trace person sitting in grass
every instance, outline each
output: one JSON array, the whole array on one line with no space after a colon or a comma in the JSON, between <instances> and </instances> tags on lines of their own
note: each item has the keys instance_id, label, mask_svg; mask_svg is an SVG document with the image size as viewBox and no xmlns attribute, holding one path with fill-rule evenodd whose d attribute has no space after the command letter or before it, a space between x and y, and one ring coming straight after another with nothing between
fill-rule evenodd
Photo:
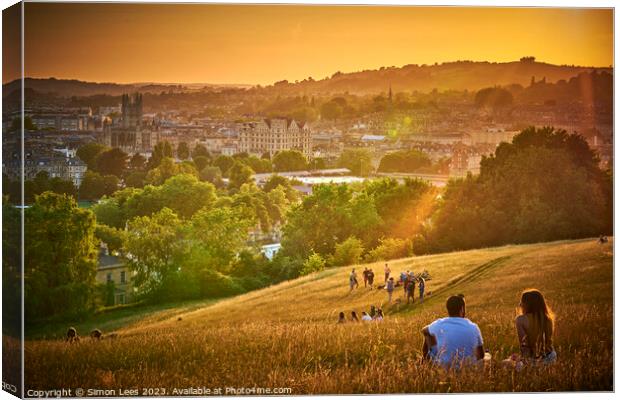
<instances>
[{"instance_id":1,"label":"person sitting in grass","mask_svg":"<svg viewBox=\"0 0 620 400\"><path fill-rule=\"evenodd\" d=\"M510 360L514 362L516 367L521 367L524 363L539 362L545 364L549 364L557 361L557 354L554 349L553 345L554 323L554 315L551 309L548 305L542 293L536 289L529 289L522 292L521 299L519 304L521 313L515 318L515 323L518 341L520 345L521 354L512 356Z\"/></svg>"},{"instance_id":2,"label":"person sitting in grass","mask_svg":"<svg viewBox=\"0 0 620 400\"><path fill-rule=\"evenodd\" d=\"M361 320L364 321L372 321L372 318L364 311L362 312L362 316Z\"/></svg>"},{"instance_id":3,"label":"person sitting in grass","mask_svg":"<svg viewBox=\"0 0 620 400\"><path fill-rule=\"evenodd\" d=\"M464 363L476 362L483 359L485 355L481 331L477 325L465 317L465 301L463 295L455 295L448 298L446 305L448 317L439 319L422 329L422 333L424 337L423 352L424 357L444 367L458 367Z\"/></svg>"},{"instance_id":4,"label":"person sitting in grass","mask_svg":"<svg viewBox=\"0 0 620 400\"><path fill-rule=\"evenodd\" d=\"M341 324L346 322L345 315L345 313L344 312L340 312L339 315L338 324Z\"/></svg>"},{"instance_id":5,"label":"person sitting in grass","mask_svg":"<svg viewBox=\"0 0 620 400\"><path fill-rule=\"evenodd\" d=\"M372 319L378 322L382 322L384 318L383 312L382 309L378 309L377 312L376 316Z\"/></svg>"},{"instance_id":6,"label":"person sitting in grass","mask_svg":"<svg viewBox=\"0 0 620 400\"><path fill-rule=\"evenodd\" d=\"M376 314L376 307L375 305L371 305L369 315L372 318L374 318Z\"/></svg>"},{"instance_id":7,"label":"person sitting in grass","mask_svg":"<svg viewBox=\"0 0 620 400\"><path fill-rule=\"evenodd\" d=\"M354 311L352 311L351 314L351 318L352 322L359 322L359 319L356 312Z\"/></svg>"}]
</instances>

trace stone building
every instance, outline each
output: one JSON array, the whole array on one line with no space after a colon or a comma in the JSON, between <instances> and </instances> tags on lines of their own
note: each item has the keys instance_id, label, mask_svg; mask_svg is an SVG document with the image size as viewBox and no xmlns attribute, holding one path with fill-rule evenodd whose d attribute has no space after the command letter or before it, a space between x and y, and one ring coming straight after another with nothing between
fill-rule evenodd
<instances>
[{"instance_id":1,"label":"stone building","mask_svg":"<svg viewBox=\"0 0 620 400\"><path fill-rule=\"evenodd\" d=\"M289 119L264 119L257 122L249 122L241 124L239 128L239 151L259 155L265 153L269 153L271 157L279 151L288 150L297 150L303 153L307 157L312 157L311 130L308 123Z\"/></svg>"}]
</instances>

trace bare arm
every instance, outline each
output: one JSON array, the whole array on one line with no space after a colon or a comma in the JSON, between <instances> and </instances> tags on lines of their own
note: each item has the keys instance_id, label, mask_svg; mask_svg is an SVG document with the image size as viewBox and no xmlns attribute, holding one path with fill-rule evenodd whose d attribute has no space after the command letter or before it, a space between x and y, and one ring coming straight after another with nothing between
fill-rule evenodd
<instances>
[{"instance_id":1,"label":"bare arm","mask_svg":"<svg viewBox=\"0 0 620 400\"><path fill-rule=\"evenodd\" d=\"M484 358L484 350L483 346L477 346L476 349L475 354L477 359L480 360Z\"/></svg>"},{"instance_id":2,"label":"bare arm","mask_svg":"<svg viewBox=\"0 0 620 400\"><path fill-rule=\"evenodd\" d=\"M437 342L435 336L434 336L430 333L429 328L428 326L427 326L423 328L421 332L424 338L424 341L422 351L424 358L429 358L429 354L430 350L431 347L436 346Z\"/></svg>"}]
</instances>

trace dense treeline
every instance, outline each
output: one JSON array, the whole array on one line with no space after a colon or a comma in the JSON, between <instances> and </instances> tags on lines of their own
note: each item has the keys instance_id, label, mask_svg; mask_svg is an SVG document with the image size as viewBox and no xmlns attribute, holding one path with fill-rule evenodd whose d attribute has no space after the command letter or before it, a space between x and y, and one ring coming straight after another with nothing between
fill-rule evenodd
<instances>
[{"instance_id":1,"label":"dense treeline","mask_svg":"<svg viewBox=\"0 0 620 400\"><path fill-rule=\"evenodd\" d=\"M493 156L483 159L479 176L450 182L437 208L433 228L426 237L430 248L434 251L442 251L499 245L509 243L524 243L585 237L612 232L612 212L613 206L612 181L610 173L599 169L597 157L581 136L547 128L540 129L528 128L514 138L512 143L501 143Z\"/></svg>"}]
</instances>

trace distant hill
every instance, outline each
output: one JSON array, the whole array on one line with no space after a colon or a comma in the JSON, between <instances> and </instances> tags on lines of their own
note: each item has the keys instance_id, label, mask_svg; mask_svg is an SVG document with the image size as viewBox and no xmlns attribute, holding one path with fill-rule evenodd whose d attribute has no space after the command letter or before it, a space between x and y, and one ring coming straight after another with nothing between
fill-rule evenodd
<instances>
[{"instance_id":1,"label":"distant hill","mask_svg":"<svg viewBox=\"0 0 620 400\"><path fill-rule=\"evenodd\" d=\"M555 65L536 61L531 58L525 58L519 61L502 63L488 62L458 61L431 65L408 64L402 67L383 67L377 70L367 70L348 73L336 72L330 77L315 81L312 77L298 82L279 81L267 87L268 90L274 90L282 94L294 94L344 93L367 94L387 92L391 85L393 92L406 91L430 92L436 89L441 91L452 90L468 90L473 91L492 86L520 85L528 86L534 78L537 82L543 79L548 83L553 83L563 80L568 80L582 73L595 71L613 73L613 68ZM252 86L243 84L214 84L202 83L186 84L164 83L136 83L128 84L87 82L83 81L51 78L25 78L25 87L41 94L54 94L60 97L106 95L117 95L138 91L149 93L159 93L163 91L183 92L198 91L208 88L248 88ZM20 81L16 80L3 85L3 97L20 88Z\"/></svg>"},{"instance_id":2,"label":"distant hill","mask_svg":"<svg viewBox=\"0 0 620 400\"><path fill-rule=\"evenodd\" d=\"M206 87L211 88L246 87L250 85L237 85L233 84L225 85L203 83L205 84L145 83L136 83L128 84L85 82L87 81L50 78L25 78L25 88L32 89L38 93L52 93L61 97L103 95L101 94L114 95L119 95L137 91L149 93L159 93L163 91L175 91L173 92L198 90ZM16 90L20 90L20 80L15 80L3 85L3 98Z\"/></svg>"},{"instance_id":3,"label":"distant hill","mask_svg":"<svg viewBox=\"0 0 620 400\"><path fill-rule=\"evenodd\" d=\"M272 86L283 92L320 93L338 93L347 92L356 94L387 92L391 85L393 92L406 91L430 92L435 89L442 91L449 90L466 90L475 91L485 87L518 84L525 86L530 84L533 76L537 81L544 78L550 83L569 79L583 72L602 71L613 73L613 68L606 68L560 65L556 65L535 61L531 58L525 58L520 61L500 63L488 62L459 61L430 65L420 65L412 64L401 67L383 67L377 70L346 73L337 72L330 77L318 81L310 78L295 83L284 81L277 82Z\"/></svg>"}]
</instances>

